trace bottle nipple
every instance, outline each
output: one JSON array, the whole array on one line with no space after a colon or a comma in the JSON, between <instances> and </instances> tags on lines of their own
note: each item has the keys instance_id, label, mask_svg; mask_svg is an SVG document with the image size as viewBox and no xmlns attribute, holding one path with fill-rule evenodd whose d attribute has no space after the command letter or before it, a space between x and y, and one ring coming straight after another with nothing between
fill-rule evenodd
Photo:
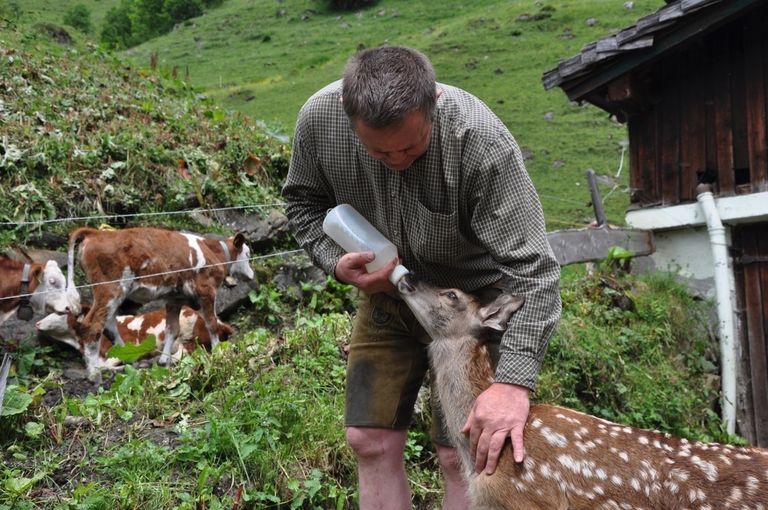
<instances>
[{"instance_id":1,"label":"bottle nipple","mask_svg":"<svg viewBox=\"0 0 768 510\"><path fill-rule=\"evenodd\" d=\"M389 277L390 282L396 287L400 279L404 276L409 273L409 270L402 265L398 264L394 268Z\"/></svg>"}]
</instances>

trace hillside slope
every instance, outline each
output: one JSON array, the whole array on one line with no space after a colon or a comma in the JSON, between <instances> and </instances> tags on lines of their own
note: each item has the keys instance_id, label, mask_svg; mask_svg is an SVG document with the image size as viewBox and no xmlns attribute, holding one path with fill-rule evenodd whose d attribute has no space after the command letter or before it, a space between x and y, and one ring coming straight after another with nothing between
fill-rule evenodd
<instances>
[{"instance_id":1,"label":"hillside slope","mask_svg":"<svg viewBox=\"0 0 768 510\"><path fill-rule=\"evenodd\" d=\"M626 136L625 126L611 121L606 113L591 106L572 105L561 90L545 91L540 81L543 73L590 42L635 22L640 17L664 4L659 0L627 2L620 0L547 1L517 0L466 1L450 0L440 3L404 0L382 0L372 7L349 13L329 12L323 7L328 3L310 0L228 0L223 6L185 24L172 33L126 52L125 56L140 66L147 66L153 53L162 68L176 69L179 76L200 87L219 104L263 120L276 129L291 133L299 106L316 89L340 76L346 59L358 48L389 44L407 44L421 49L434 60L439 80L465 88L487 102L510 129L529 156L527 166L542 197L549 230L583 226L593 218L584 172L590 167L603 177L602 191L610 221L621 224L628 201L626 190L628 158L623 161L623 172L617 177Z\"/></svg>"},{"instance_id":2,"label":"hillside slope","mask_svg":"<svg viewBox=\"0 0 768 510\"><path fill-rule=\"evenodd\" d=\"M92 45L73 41L65 45L53 41L50 27L21 28L4 21L0 30L0 122L3 128L0 144L0 217L0 245L25 238L32 229L59 231L72 227L66 218L171 211L185 209L258 204L275 200L280 174L285 171L289 149L285 141L270 136L244 115L224 112L181 82L139 72ZM169 218L154 218L153 223L174 222Z\"/></svg>"},{"instance_id":3,"label":"hillside slope","mask_svg":"<svg viewBox=\"0 0 768 510\"><path fill-rule=\"evenodd\" d=\"M594 217L584 173L590 167L599 175L608 220L621 225L628 202L627 186L628 160L622 149L626 142L626 127L611 121L605 113L593 107L571 104L561 90L544 91L540 76L560 61L577 53L583 45L634 23L637 19L663 5L663 0L547 0L509 0L428 2L404 0L380 0L370 7L352 12L334 12L327 9L328 2L317 0L227 0L220 6L175 28L171 33L123 53L138 68L148 68L154 55L160 68L204 92L222 107L265 122L273 131L290 135L300 105L314 90L339 77L347 58L358 48L386 44L407 44L423 50L435 61L439 80L466 88L487 102L511 130L528 156L527 165L542 198L548 230L585 226ZM60 23L66 6L81 2L90 9L96 26L108 8L119 4L119 0L66 0L51 8L45 0L25 0L22 10L26 19Z\"/></svg>"}]
</instances>

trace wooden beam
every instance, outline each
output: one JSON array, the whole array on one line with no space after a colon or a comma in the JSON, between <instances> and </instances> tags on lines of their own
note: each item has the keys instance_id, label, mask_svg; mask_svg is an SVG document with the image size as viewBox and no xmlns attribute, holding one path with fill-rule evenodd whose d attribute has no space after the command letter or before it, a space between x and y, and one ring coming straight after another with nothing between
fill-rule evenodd
<instances>
[{"instance_id":1,"label":"wooden beam","mask_svg":"<svg viewBox=\"0 0 768 510\"><path fill-rule=\"evenodd\" d=\"M606 258L611 247L618 246L632 252L636 255L649 255L655 251L653 232L644 230L615 228L604 227L600 228L565 230L548 233L548 240L560 265L563 266L575 263L600 261Z\"/></svg>"}]
</instances>

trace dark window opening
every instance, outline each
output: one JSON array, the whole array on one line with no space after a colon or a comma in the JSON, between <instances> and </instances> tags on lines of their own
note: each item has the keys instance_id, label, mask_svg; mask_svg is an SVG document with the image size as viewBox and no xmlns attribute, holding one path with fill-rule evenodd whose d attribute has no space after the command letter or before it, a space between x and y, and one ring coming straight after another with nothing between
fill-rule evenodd
<instances>
[{"instance_id":1,"label":"dark window opening","mask_svg":"<svg viewBox=\"0 0 768 510\"><path fill-rule=\"evenodd\" d=\"M702 184L714 184L717 180L718 176L717 173L717 169L713 168L708 168L696 172L697 183Z\"/></svg>"},{"instance_id":2,"label":"dark window opening","mask_svg":"<svg viewBox=\"0 0 768 510\"><path fill-rule=\"evenodd\" d=\"M742 185L750 183L750 170L747 166L746 168L736 168L734 171L734 181L735 185Z\"/></svg>"}]
</instances>

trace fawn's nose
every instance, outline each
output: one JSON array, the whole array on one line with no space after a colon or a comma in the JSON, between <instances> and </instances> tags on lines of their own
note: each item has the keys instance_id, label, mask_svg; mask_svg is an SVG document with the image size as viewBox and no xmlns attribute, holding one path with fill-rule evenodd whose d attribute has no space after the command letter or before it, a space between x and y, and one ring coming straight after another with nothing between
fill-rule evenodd
<instances>
[{"instance_id":1,"label":"fawn's nose","mask_svg":"<svg viewBox=\"0 0 768 510\"><path fill-rule=\"evenodd\" d=\"M398 282L398 290L402 293L407 293L415 291L415 287L416 279L413 274L409 272L404 275Z\"/></svg>"}]
</instances>

